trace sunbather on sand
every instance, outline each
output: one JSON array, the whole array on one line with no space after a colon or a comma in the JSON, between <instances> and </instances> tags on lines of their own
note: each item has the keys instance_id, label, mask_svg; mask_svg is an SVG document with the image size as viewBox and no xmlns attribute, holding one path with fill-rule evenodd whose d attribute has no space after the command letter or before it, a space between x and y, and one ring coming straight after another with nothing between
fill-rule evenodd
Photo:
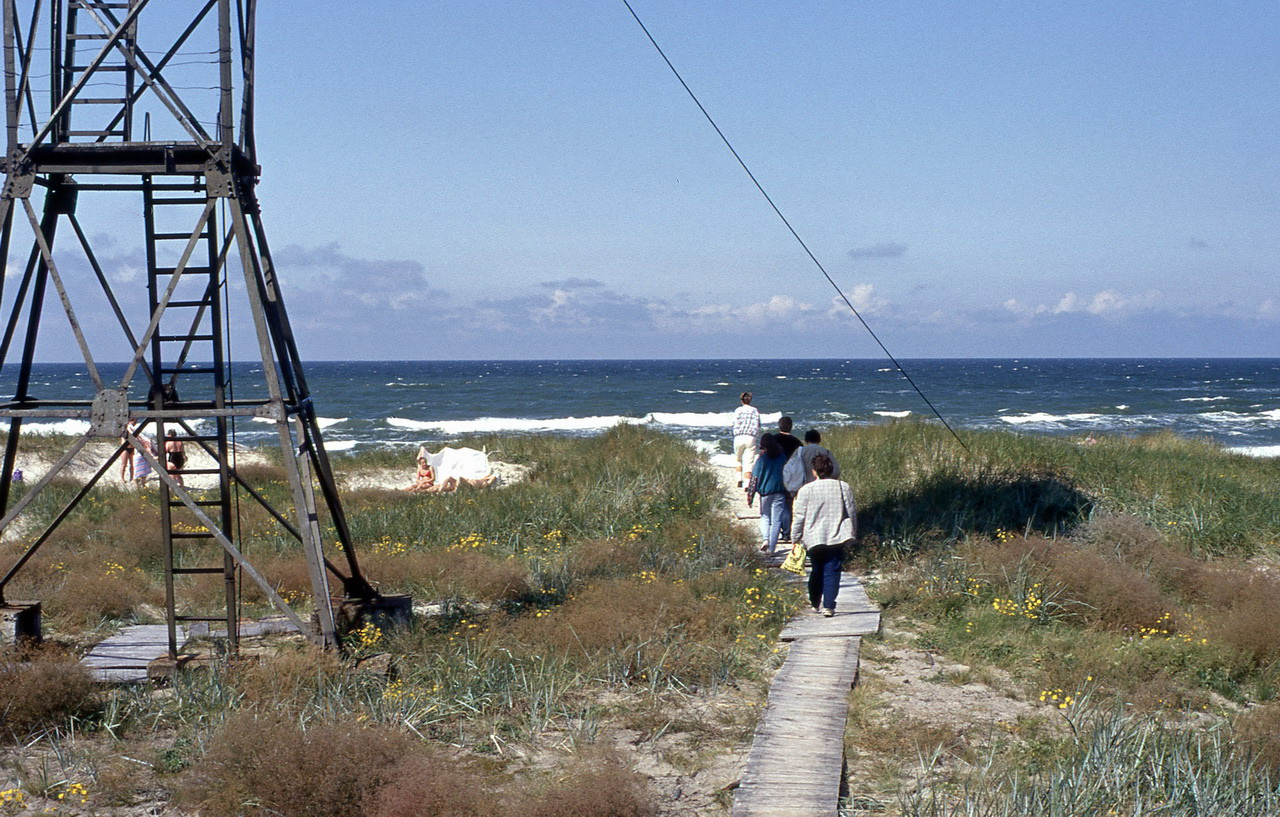
<instances>
[{"instance_id":1,"label":"sunbather on sand","mask_svg":"<svg viewBox=\"0 0 1280 817\"><path fill-rule=\"evenodd\" d=\"M425 457L420 456L417 460L417 470L415 482L403 489L409 492L440 493L457 491L458 483L456 478L450 477L437 484L435 470Z\"/></svg>"}]
</instances>

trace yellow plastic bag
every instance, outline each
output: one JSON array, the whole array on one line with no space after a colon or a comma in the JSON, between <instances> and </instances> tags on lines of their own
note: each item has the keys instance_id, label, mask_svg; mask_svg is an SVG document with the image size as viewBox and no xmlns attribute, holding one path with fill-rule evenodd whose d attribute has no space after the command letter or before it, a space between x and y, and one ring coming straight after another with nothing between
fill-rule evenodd
<instances>
[{"instance_id":1,"label":"yellow plastic bag","mask_svg":"<svg viewBox=\"0 0 1280 817\"><path fill-rule=\"evenodd\" d=\"M805 572L805 561L807 553L805 547L800 543L795 543L792 547L791 551L781 565L783 570L802 576Z\"/></svg>"}]
</instances>

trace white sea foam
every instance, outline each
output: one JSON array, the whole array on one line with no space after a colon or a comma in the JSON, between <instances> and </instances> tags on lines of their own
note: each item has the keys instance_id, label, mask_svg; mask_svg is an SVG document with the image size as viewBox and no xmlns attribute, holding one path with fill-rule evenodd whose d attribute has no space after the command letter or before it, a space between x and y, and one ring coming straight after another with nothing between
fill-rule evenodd
<instances>
[{"instance_id":1,"label":"white sea foam","mask_svg":"<svg viewBox=\"0 0 1280 817\"><path fill-rule=\"evenodd\" d=\"M346 422L349 418L327 418L321 417L316 419L318 424L322 430L331 426ZM265 423L275 423L274 419L262 417L254 417L252 422Z\"/></svg>"},{"instance_id":2,"label":"white sea foam","mask_svg":"<svg viewBox=\"0 0 1280 817\"><path fill-rule=\"evenodd\" d=\"M57 422L49 423L23 423L22 432L39 435L48 435L59 434L81 436L88 432L90 425L87 421L72 419L68 419Z\"/></svg>"},{"instance_id":3,"label":"white sea foam","mask_svg":"<svg viewBox=\"0 0 1280 817\"><path fill-rule=\"evenodd\" d=\"M902 411L874 411L873 413L880 416L895 418L904 418L909 416L913 413L909 410L904 410Z\"/></svg>"},{"instance_id":4,"label":"white sea foam","mask_svg":"<svg viewBox=\"0 0 1280 817\"><path fill-rule=\"evenodd\" d=\"M1131 407L1128 405L1120 404L1122 405L1116 405L1115 408L1122 411L1127 410Z\"/></svg>"},{"instance_id":5,"label":"white sea foam","mask_svg":"<svg viewBox=\"0 0 1280 817\"><path fill-rule=\"evenodd\" d=\"M1092 413L1081 413L1062 415L1057 415L1041 412L1006 416L998 418L1003 422L1015 425L1036 424L1059 424L1073 422L1094 422L1103 418L1103 415Z\"/></svg>"},{"instance_id":6,"label":"white sea foam","mask_svg":"<svg viewBox=\"0 0 1280 817\"><path fill-rule=\"evenodd\" d=\"M640 418L617 416L596 416L541 419L488 417L465 420L443 420L421 421L395 417L386 418L387 425L412 430L433 430L449 435L477 433L526 432L582 432L603 431L620 424L637 424L645 422Z\"/></svg>"},{"instance_id":7,"label":"white sea foam","mask_svg":"<svg viewBox=\"0 0 1280 817\"><path fill-rule=\"evenodd\" d=\"M1214 396L1210 397L1192 397L1179 399L1178 402L1212 402L1230 400L1231 398L1227 396Z\"/></svg>"},{"instance_id":8,"label":"white sea foam","mask_svg":"<svg viewBox=\"0 0 1280 817\"><path fill-rule=\"evenodd\" d=\"M675 392L683 394L714 394L719 393L715 390L688 390L676 389Z\"/></svg>"},{"instance_id":9,"label":"white sea foam","mask_svg":"<svg viewBox=\"0 0 1280 817\"><path fill-rule=\"evenodd\" d=\"M357 444L357 440L343 440L339 441L325 441L324 448L328 451L332 452L337 451L344 451L353 449Z\"/></svg>"},{"instance_id":10,"label":"white sea foam","mask_svg":"<svg viewBox=\"0 0 1280 817\"><path fill-rule=\"evenodd\" d=\"M729 429L733 421L733 412L652 412L640 418L614 415L582 417L544 418L514 418L486 417L463 420L416 420L399 417L388 417L385 422L392 427L419 431L434 431L449 435L477 433L530 432L571 432L587 433L603 431L619 424L649 424L672 427L702 429ZM774 424L782 416L780 412L761 414L761 424Z\"/></svg>"},{"instance_id":11,"label":"white sea foam","mask_svg":"<svg viewBox=\"0 0 1280 817\"><path fill-rule=\"evenodd\" d=\"M662 425L695 428L728 427L733 423L733 412L715 413L699 413L687 412L679 413L655 412L646 416L645 420Z\"/></svg>"},{"instance_id":12,"label":"white sea foam","mask_svg":"<svg viewBox=\"0 0 1280 817\"><path fill-rule=\"evenodd\" d=\"M1227 447L1227 451L1253 457L1266 458L1280 457L1280 445L1273 445L1269 446L1255 446Z\"/></svg>"},{"instance_id":13,"label":"white sea foam","mask_svg":"<svg viewBox=\"0 0 1280 817\"><path fill-rule=\"evenodd\" d=\"M1251 414L1230 411L1212 412L1204 412L1196 415L1197 419L1218 423L1261 422L1280 421L1280 408Z\"/></svg>"}]
</instances>

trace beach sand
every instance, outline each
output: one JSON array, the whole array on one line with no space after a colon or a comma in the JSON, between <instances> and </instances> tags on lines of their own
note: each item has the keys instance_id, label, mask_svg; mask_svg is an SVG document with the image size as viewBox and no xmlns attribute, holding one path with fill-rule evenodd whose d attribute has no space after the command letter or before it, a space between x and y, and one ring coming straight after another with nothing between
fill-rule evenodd
<instances>
[{"instance_id":1,"label":"beach sand","mask_svg":"<svg viewBox=\"0 0 1280 817\"><path fill-rule=\"evenodd\" d=\"M347 490L365 490L369 489L398 490L413 482L415 469L412 461L404 469L388 468L345 471L339 461L334 463L340 487ZM90 480L116 452L117 446L114 440L90 441L62 471L60 477L82 484ZM61 455L53 452L19 452L14 469L22 472L24 483L31 484L43 478L57 462ZM498 477L497 486L515 483L524 479L529 470L527 466L491 460L492 472ZM237 447L233 451L233 465L239 468L270 465L270 459L258 449ZM129 490L138 490L137 483L120 481L121 465L118 458L102 476L95 487ZM198 446L188 443L185 449L188 456L188 468L197 470L213 468L216 461ZM184 480L185 486L197 490L213 489L217 484L217 474L188 474ZM158 480L153 474L146 484L153 486Z\"/></svg>"}]
</instances>

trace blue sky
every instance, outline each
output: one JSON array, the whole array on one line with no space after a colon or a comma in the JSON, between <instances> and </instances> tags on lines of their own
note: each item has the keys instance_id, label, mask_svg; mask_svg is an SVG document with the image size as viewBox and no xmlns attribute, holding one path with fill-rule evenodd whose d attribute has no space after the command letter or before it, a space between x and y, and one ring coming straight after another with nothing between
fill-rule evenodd
<instances>
[{"instance_id":1,"label":"blue sky","mask_svg":"<svg viewBox=\"0 0 1280 817\"><path fill-rule=\"evenodd\" d=\"M1280 84L1280 3L1267 2L799 2L633 0L633 6L792 224L894 354L904 356L1280 356ZM319 0L311 4L262 3L259 14L258 127L263 211L303 353L308 358L876 357L879 351L769 208L655 52L621 1L541 3L494 0L460 3Z\"/></svg>"}]
</instances>

